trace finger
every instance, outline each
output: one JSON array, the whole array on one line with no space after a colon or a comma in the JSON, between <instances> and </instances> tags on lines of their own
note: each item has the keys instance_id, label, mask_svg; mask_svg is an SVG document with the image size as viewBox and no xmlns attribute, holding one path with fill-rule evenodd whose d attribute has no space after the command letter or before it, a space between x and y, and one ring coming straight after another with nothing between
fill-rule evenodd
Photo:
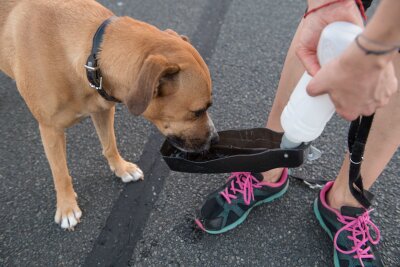
<instances>
[{"instance_id":1,"label":"finger","mask_svg":"<svg viewBox=\"0 0 400 267\"><path fill-rule=\"evenodd\" d=\"M339 110L337 109L336 111L338 115L348 121L352 121L358 118L360 116L356 113L352 112L347 112L343 110Z\"/></svg>"},{"instance_id":2,"label":"finger","mask_svg":"<svg viewBox=\"0 0 400 267\"><path fill-rule=\"evenodd\" d=\"M377 107L378 108L386 106L389 102L390 98L386 98L382 99L378 102Z\"/></svg>"},{"instance_id":3,"label":"finger","mask_svg":"<svg viewBox=\"0 0 400 267\"><path fill-rule=\"evenodd\" d=\"M345 108L343 105L343 103L336 101L333 98L332 100L335 106L336 113L341 117L348 121L352 121L359 117L359 113L355 112L355 110L350 108Z\"/></svg>"},{"instance_id":4,"label":"finger","mask_svg":"<svg viewBox=\"0 0 400 267\"><path fill-rule=\"evenodd\" d=\"M326 89L328 87L324 85L325 83L319 79L319 75L317 74L309 83L307 86L306 90L309 95L312 96L316 96L324 94L328 93Z\"/></svg>"},{"instance_id":5,"label":"finger","mask_svg":"<svg viewBox=\"0 0 400 267\"><path fill-rule=\"evenodd\" d=\"M308 73L312 76L316 75L316 74L319 70L321 67L318 60L316 51L311 51L308 49L302 47L298 47L300 48L296 49L296 54L299 58Z\"/></svg>"},{"instance_id":6,"label":"finger","mask_svg":"<svg viewBox=\"0 0 400 267\"><path fill-rule=\"evenodd\" d=\"M392 94L396 93L399 89L399 82L396 76L394 76L392 82L392 87L391 87L392 89L390 93Z\"/></svg>"},{"instance_id":7,"label":"finger","mask_svg":"<svg viewBox=\"0 0 400 267\"><path fill-rule=\"evenodd\" d=\"M386 69L381 75L380 80L380 84L383 84L384 88L380 88L384 93L385 91L385 96L390 97L393 93L397 92L398 88L398 80L396 76L396 73L394 69L393 64L390 64L390 65L386 67Z\"/></svg>"},{"instance_id":8,"label":"finger","mask_svg":"<svg viewBox=\"0 0 400 267\"><path fill-rule=\"evenodd\" d=\"M369 104L366 108L365 107L361 113L361 115L365 116L369 116L373 114L373 112L374 114L377 108L377 106L375 105L370 104L370 106Z\"/></svg>"},{"instance_id":9,"label":"finger","mask_svg":"<svg viewBox=\"0 0 400 267\"><path fill-rule=\"evenodd\" d=\"M394 84L394 92L392 93L396 93L399 89L399 79L398 81L397 77L395 77Z\"/></svg>"}]
</instances>

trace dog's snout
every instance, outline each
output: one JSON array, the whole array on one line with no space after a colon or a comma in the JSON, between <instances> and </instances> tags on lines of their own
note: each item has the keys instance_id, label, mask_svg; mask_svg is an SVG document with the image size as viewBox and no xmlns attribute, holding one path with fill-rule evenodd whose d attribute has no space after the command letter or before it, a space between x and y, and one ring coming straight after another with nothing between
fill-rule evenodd
<instances>
[{"instance_id":1,"label":"dog's snout","mask_svg":"<svg viewBox=\"0 0 400 267\"><path fill-rule=\"evenodd\" d=\"M214 132L211 138L211 145L214 145L218 143L219 141L219 137L218 133L215 132L215 134Z\"/></svg>"}]
</instances>

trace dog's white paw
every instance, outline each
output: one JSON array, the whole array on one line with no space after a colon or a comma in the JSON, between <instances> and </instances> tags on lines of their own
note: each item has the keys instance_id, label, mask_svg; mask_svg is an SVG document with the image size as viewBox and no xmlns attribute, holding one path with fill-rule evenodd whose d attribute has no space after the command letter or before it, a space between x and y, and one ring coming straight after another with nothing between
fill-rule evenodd
<instances>
[{"instance_id":1,"label":"dog's white paw","mask_svg":"<svg viewBox=\"0 0 400 267\"><path fill-rule=\"evenodd\" d=\"M136 169L138 170L129 173L125 173L121 178L123 182L128 183L126 182L137 181L140 179L142 180L144 179L144 175L142 171L138 168Z\"/></svg>"},{"instance_id":2,"label":"dog's white paw","mask_svg":"<svg viewBox=\"0 0 400 267\"><path fill-rule=\"evenodd\" d=\"M75 203L67 201L63 201L65 202L57 204L57 210L55 216L55 222L61 226L61 228L66 230L73 231L75 226L80 222L80 219L82 215L82 213L75 200Z\"/></svg>"},{"instance_id":3,"label":"dog's white paw","mask_svg":"<svg viewBox=\"0 0 400 267\"><path fill-rule=\"evenodd\" d=\"M111 167L111 171L112 169L118 177L120 177L123 182L126 183L134 181L142 180L144 179L144 175L141 169L136 165L132 163L126 161L122 161L118 166L119 167Z\"/></svg>"}]
</instances>

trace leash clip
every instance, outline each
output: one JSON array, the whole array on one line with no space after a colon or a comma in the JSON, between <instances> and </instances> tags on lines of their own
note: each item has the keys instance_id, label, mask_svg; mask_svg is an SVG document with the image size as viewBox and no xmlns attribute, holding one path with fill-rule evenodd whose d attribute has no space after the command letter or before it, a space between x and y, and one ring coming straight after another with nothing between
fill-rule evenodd
<instances>
[{"instance_id":1,"label":"leash clip","mask_svg":"<svg viewBox=\"0 0 400 267\"><path fill-rule=\"evenodd\" d=\"M318 189L318 190L323 188L324 186L323 184L313 183L311 183L305 180L302 181L309 187L309 188L315 190L313 189Z\"/></svg>"},{"instance_id":2,"label":"leash clip","mask_svg":"<svg viewBox=\"0 0 400 267\"><path fill-rule=\"evenodd\" d=\"M352 161L354 160L351 159L351 155L350 158L350 162L355 165L357 165L361 164L364 159L364 158L363 156L359 162Z\"/></svg>"},{"instance_id":3,"label":"leash clip","mask_svg":"<svg viewBox=\"0 0 400 267\"><path fill-rule=\"evenodd\" d=\"M322 153L322 151L321 151L315 147L311 145L307 148L306 152L307 156L306 156L309 161L313 161L319 159L321 157Z\"/></svg>"}]
</instances>

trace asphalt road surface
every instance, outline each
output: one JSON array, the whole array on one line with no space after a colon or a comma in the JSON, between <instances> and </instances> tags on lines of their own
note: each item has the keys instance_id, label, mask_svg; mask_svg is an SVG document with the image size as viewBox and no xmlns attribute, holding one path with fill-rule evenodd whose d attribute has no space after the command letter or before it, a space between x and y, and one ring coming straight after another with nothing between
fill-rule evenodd
<instances>
[{"instance_id":1,"label":"asphalt road surface","mask_svg":"<svg viewBox=\"0 0 400 267\"><path fill-rule=\"evenodd\" d=\"M101 148L91 121L87 119L67 131L68 163L83 214L82 220L74 232L63 231L53 221L55 209L55 195L51 174L41 143L37 124L18 93L12 80L0 73L0 266L265 266L332 266L332 243L319 226L312 212L311 204L317 192L294 180L285 196L272 204L259 207L253 211L245 223L224 235L213 236L193 231L193 217L206 195L225 182L226 175L202 175L171 172L161 160L158 151L162 138L151 124L140 118L131 117L125 107L118 106L115 125L118 145L123 156L139 164L145 173L145 181L126 185L113 176L101 154ZM263 0L196 0L127 0L123 1L100 1L119 15L128 15L155 25L163 29L170 28L188 36L206 60L212 73L214 93L214 102L211 113L218 130L260 127L264 125L273 100L284 58L297 24L306 7L304 0L271 1ZM400 266L400 210L399 183L400 156L398 152L372 190L376 194L375 209L372 215L382 232L381 249L386 266ZM315 144L325 153L319 160L295 170L296 174L311 178L333 179L338 170L345 149L348 123L335 116Z\"/></svg>"}]
</instances>

